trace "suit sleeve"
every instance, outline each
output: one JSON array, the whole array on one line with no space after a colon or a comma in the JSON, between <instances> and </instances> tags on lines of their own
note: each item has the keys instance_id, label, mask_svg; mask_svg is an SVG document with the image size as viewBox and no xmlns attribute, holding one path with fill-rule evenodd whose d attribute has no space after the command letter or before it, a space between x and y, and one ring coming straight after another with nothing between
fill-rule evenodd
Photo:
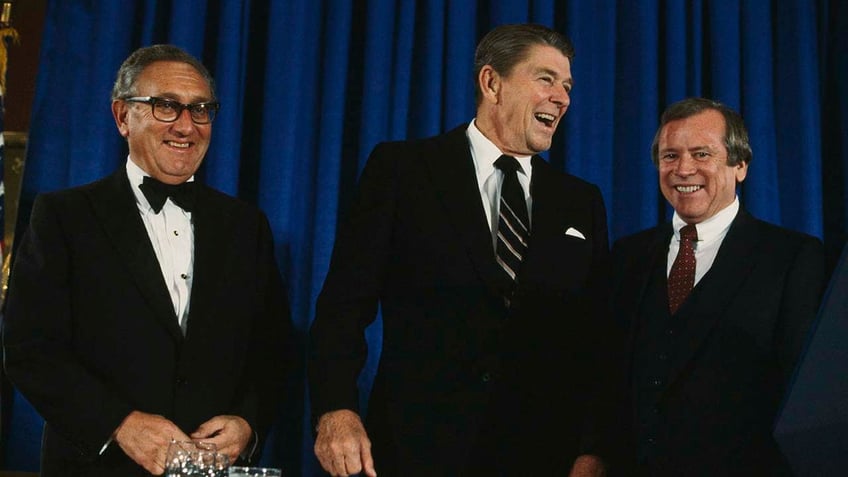
<instances>
[{"instance_id":1,"label":"suit sleeve","mask_svg":"<svg viewBox=\"0 0 848 477\"><path fill-rule=\"evenodd\" d=\"M78 360L72 349L72 303L70 289L73 272L70 266L70 254L62 224L61 215L48 196L41 196L35 202L29 226L17 251L6 307L3 335L5 369L10 379L53 429L76 447L75 451L85 458L95 458L114 431L132 410L131 405L118 397L110 387Z\"/></svg>"},{"instance_id":2,"label":"suit sleeve","mask_svg":"<svg viewBox=\"0 0 848 477\"><path fill-rule=\"evenodd\" d=\"M263 442L280 409L285 414L301 405L292 398L300 394L296 388L296 370L301 368L302 360L297 349L294 330L291 320L286 287L275 260L272 234L266 216L260 215L259 222L256 269L260 278L256 294L258 304L250 338L249 355L246 365L247 373L240 387L242 391L233 413L246 419L259 439L255 450L261 450ZM259 454L253 454L249 460L255 460Z\"/></svg>"},{"instance_id":3,"label":"suit sleeve","mask_svg":"<svg viewBox=\"0 0 848 477\"><path fill-rule=\"evenodd\" d=\"M315 319L310 332L310 356L308 368L313 424L325 412L341 409L359 410L357 380L367 356L365 328L375 320L382 281L391 243L393 218L395 213L394 186L394 160L387 144L377 146L370 156L360 179L359 189L348 216L339 228L328 274L317 302Z\"/></svg>"},{"instance_id":4,"label":"suit sleeve","mask_svg":"<svg viewBox=\"0 0 848 477\"><path fill-rule=\"evenodd\" d=\"M595 311L591 331L593 333L591 355L593 359L591 363L587 363L587 411L584 416L584 431L581 447L582 453L599 456L609 465L618 458L619 446L618 442L623 413L622 400L623 375L622 356L624 345L624 331L622 326L613 320L610 301L611 293L611 256L609 250L608 232L605 207L600 192L594 187L593 218L595 225L593 230L595 259L593 265L589 290L593 297L593 307Z\"/></svg>"},{"instance_id":5,"label":"suit sleeve","mask_svg":"<svg viewBox=\"0 0 848 477\"><path fill-rule=\"evenodd\" d=\"M823 246L818 239L804 236L791 262L781 299L780 316L777 325L776 335L779 365L784 376L784 383L788 383L806 343L810 329L817 314L825 284L825 270Z\"/></svg>"}]
</instances>

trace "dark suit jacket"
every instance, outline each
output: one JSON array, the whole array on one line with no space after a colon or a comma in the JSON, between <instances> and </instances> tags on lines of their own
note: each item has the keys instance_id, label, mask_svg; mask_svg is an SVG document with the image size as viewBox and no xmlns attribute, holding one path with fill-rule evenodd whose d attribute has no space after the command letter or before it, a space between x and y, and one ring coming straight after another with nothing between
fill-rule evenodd
<instances>
[{"instance_id":1,"label":"dark suit jacket","mask_svg":"<svg viewBox=\"0 0 848 477\"><path fill-rule=\"evenodd\" d=\"M762 222L740 210L723 242L713 265L672 319L678 332L668 355L670 370L653 405L658 421L654 455L649 465L654 476L792 475L772 436L772 431L778 408L818 306L824 281L824 263L821 243L815 238ZM671 224L666 224L620 240L613 247L614 300L617 316L631 324L630 357L649 350L634 349L635 337L655 316L644 316L649 288L658 286L664 289L668 246L672 233ZM641 371L631 369L631 389L639 388L632 380ZM662 277L661 283L648 283L651 276Z\"/></svg>"},{"instance_id":2,"label":"dark suit jacket","mask_svg":"<svg viewBox=\"0 0 848 477\"><path fill-rule=\"evenodd\" d=\"M568 469L575 454L598 451L590 410L603 379L598 358L608 341L598 331L607 315L602 311L607 295L608 245L605 210L597 187L555 170L539 157L533 157L531 234L529 250L520 272L517 289L511 295L497 266L464 126L441 136L418 141L379 144L373 151L361 178L358 195L347 219L340 227L329 272L317 304L309 372L313 418L335 409L358 409L357 379L367 353L364 329L374 320L379 303L382 313L382 352L366 419L378 473L383 476L470 475L485 471L478 464L487 462L509 475L533 475L533 469ZM565 234L570 227L580 231L586 239Z\"/></svg>"},{"instance_id":3,"label":"dark suit jacket","mask_svg":"<svg viewBox=\"0 0 848 477\"><path fill-rule=\"evenodd\" d=\"M263 438L280 403L282 383L292 363L293 337L286 296L274 258L272 239L267 221L260 210L201 185L193 218L195 237L194 279L186 337L182 334L153 249L135 203L124 167L113 175L89 185L39 196L35 202L31 219L16 256L6 308L4 338L5 366L10 379L45 420L42 459L42 476L146 475L140 467L131 462L114 442L102 457L97 453L132 409L165 416L188 434L214 415L233 414L243 417Z\"/></svg>"}]
</instances>

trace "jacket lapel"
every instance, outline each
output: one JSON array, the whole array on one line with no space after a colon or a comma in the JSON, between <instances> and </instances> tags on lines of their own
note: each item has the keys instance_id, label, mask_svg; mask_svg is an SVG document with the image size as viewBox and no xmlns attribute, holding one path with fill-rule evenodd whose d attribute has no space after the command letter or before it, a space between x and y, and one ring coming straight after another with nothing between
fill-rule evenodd
<instances>
[{"instance_id":1,"label":"jacket lapel","mask_svg":"<svg viewBox=\"0 0 848 477\"><path fill-rule=\"evenodd\" d=\"M725 311L750 273L754 263L753 256L757 233L755 223L747 213L740 209L723 241L712 267L696 286L689 298L681 307L675 319L685 320L678 347L674 355L669 376L669 385L673 383L708 337L711 331L726 314Z\"/></svg>"},{"instance_id":2,"label":"jacket lapel","mask_svg":"<svg viewBox=\"0 0 848 477\"><path fill-rule=\"evenodd\" d=\"M629 293L629 297L621 300L625 308L617 311L624 314L625 323L629 325L627 352L631 360L635 349L635 339L642 324L639 319L648 285L657 267L663 267L663 274L667 263L668 245L673 232L670 222L659 226L655 233L651 234L645 254L639 256L633 266L633 270L641 270L639 274L625 275L633 279L632 283L623 284L619 286L619 293Z\"/></svg>"},{"instance_id":3,"label":"jacket lapel","mask_svg":"<svg viewBox=\"0 0 848 477\"><path fill-rule=\"evenodd\" d=\"M571 197L572 191L562 186L562 182L558 180L561 174L542 158L538 156L532 156L532 163L533 172L530 187L530 194L532 202L531 221L531 229L528 251L519 273L519 283L523 282L520 278L531 273L534 265L550 260L549 253L559 254L568 253L568 250L551 250L550 244L557 244L556 238L564 234L568 225L575 224L569 221L582 214L576 212L571 212L571 208L584 204L583 200L575 200ZM591 230L584 230L586 242L591 242L594 238L590 236Z\"/></svg>"},{"instance_id":4,"label":"jacket lapel","mask_svg":"<svg viewBox=\"0 0 848 477\"><path fill-rule=\"evenodd\" d=\"M490 227L486 222L486 216L477 184L476 175L468 141L465 132L467 126L461 126L439 137L432 143L433 147L425 151L424 159L427 163L430 175L440 197L447 217L457 232L457 237L467 251L480 277L494 293L501 294L505 286L502 272L496 262Z\"/></svg>"},{"instance_id":5,"label":"jacket lapel","mask_svg":"<svg viewBox=\"0 0 848 477\"><path fill-rule=\"evenodd\" d=\"M229 224L233 219L225 204L215 201L212 190L205 186L199 184L197 200L192 216L194 231L194 257L192 290L187 329L188 333L205 321L213 320L216 312L216 298L226 297L226 275L223 271L229 269L228 262L234 255L225 252L232 248L235 241L226 231L236 231Z\"/></svg>"},{"instance_id":6,"label":"jacket lapel","mask_svg":"<svg viewBox=\"0 0 848 477\"><path fill-rule=\"evenodd\" d=\"M182 335L172 303L164 281L158 261L141 218L127 177L125 168L121 168L96 187L89 189L92 207L103 225L106 234L114 245L118 254L123 260L130 275L143 296L147 300L154 312L155 317L165 326L176 340L182 340Z\"/></svg>"}]
</instances>

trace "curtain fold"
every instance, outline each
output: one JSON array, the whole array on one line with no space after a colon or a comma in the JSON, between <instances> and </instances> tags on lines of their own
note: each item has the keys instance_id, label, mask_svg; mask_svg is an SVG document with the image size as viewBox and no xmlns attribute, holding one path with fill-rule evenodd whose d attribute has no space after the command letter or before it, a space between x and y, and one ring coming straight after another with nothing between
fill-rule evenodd
<instances>
[{"instance_id":1,"label":"curtain fold","mask_svg":"<svg viewBox=\"0 0 848 477\"><path fill-rule=\"evenodd\" d=\"M426 137L470 121L475 111L474 48L483 34L497 24L533 21L557 28L575 41L573 101L547 157L554 165L599 185L606 201L612 240L670 219L670 210L659 192L649 149L662 109L671 102L693 95L715 98L741 111L750 131L754 158L740 195L744 206L758 217L823 238L833 264L846 241L848 171L848 3L836 1L641 0L636 2L527 0L500 1L408 0L169 0L49 0L41 49L23 188L21 219L37 193L86 183L108 174L125 162L127 151L111 116L109 94L120 62L135 48L155 43L174 43L202 59L214 74L222 107L214 125L212 144L198 178L225 192L259 205L268 215L276 241L279 264L287 279L294 323L302 336L301 355L307 352L305 338L330 260L337 222L345 213L368 154L379 141ZM295 396L296 409L285 409L267 445L263 463L285 468L288 475L320 475L312 450L306 379L300 374L302 395ZM37 471L41 419L17 394L6 427L5 468ZM365 400L378 363L382 328L379 319L368 332L371 354L361 381Z\"/></svg>"}]
</instances>

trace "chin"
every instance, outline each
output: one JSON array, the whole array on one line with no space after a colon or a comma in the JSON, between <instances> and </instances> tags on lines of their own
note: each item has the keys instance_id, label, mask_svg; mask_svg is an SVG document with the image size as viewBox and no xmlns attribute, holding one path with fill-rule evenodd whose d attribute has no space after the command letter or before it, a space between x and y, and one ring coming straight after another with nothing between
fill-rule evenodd
<instances>
[{"instance_id":1,"label":"chin","mask_svg":"<svg viewBox=\"0 0 848 477\"><path fill-rule=\"evenodd\" d=\"M530 144L530 154L536 154L541 153L550 149L551 145L551 141L546 141L548 142Z\"/></svg>"}]
</instances>

